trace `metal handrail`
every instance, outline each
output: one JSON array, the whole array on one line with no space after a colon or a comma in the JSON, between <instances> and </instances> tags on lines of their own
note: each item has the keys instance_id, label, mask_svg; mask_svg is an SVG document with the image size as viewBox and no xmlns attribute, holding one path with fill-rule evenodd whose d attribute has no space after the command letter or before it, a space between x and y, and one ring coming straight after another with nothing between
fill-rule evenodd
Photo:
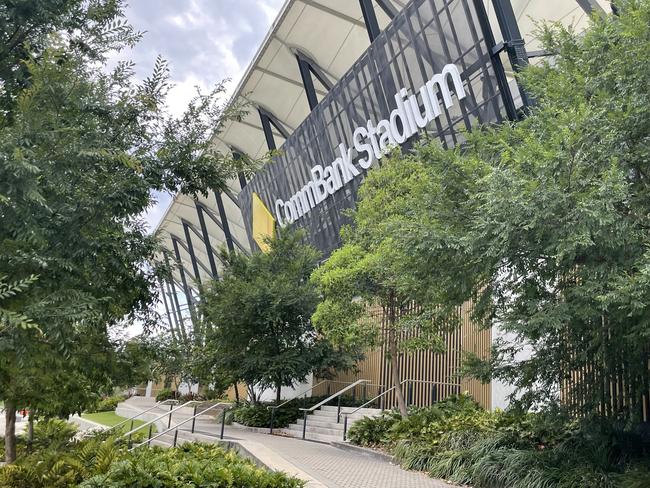
<instances>
[{"instance_id":1,"label":"metal handrail","mask_svg":"<svg viewBox=\"0 0 650 488\"><path fill-rule=\"evenodd\" d=\"M313 389L329 380L324 380L312 386L298 394L292 398L287 400L279 405L275 406L269 406L266 408L271 410L271 414L269 430L269 434L273 434L274 421L275 415L275 411L279 408L300 397L301 395L305 394Z\"/></svg>"},{"instance_id":2,"label":"metal handrail","mask_svg":"<svg viewBox=\"0 0 650 488\"><path fill-rule=\"evenodd\" d=\"M384 391L372 399L350 412L343 412L344 418L343 441L347 440L346 439L348 421L348 417L371 403L387 394L395 389L397 385L395 385L390 388ZM435 385L441 384L445 385L449 385L451 383L440 382L425 380L404 379L400 383L400 387L405 383L429 383ZM383 411L383 407L380 409Z\"/></svg>"},{"instance_id":3,"label":"metal handrail","mask_svg":"<svg viewBox=\"0 0 650 488\"><path fill-rule=\"evenodd\" d=\"M342 412L344 416L352 415L362 408L363 408L376 400L381 397L390 392L396 388L396 386L392 386L392 387L384 391L378 395L362 405L358 407L354 410L350 412ZM408 380L404 380L399 384L401 385Z\"/></svg>"},{"instance_id":4,"label":"metal handrail","mask_svg":"<svg viewBox=\"0 0 650 488\"><path fill-rule=\"evenodd\" d=\"M129 440L129 444L132 434L145 427L150 426L150 435L151 433L151 426L156 422L160 420L165 417L169 416L169 423L171 423L171 415L178 410L187 406L190 404L195 404L204 403L199 401L191 400L173 409L166 413L159 416L154 419L139 426L120 436L120 438L128 436Z\"/></svg>"},{"instance_id":5,"label":"metal handrail","mask_svg":"<svg viewBox=\"0 0 650 488\"><path fill-rule=\"evenodd\" d=\"M178 403L178 400L172 399L169 399L158 402L151 407L144 410L133 416L128 418L121 422L110 427L106 432L109 432L131 421L131 422L141 415L169 402ZM133 428L131 425L131 429Z\"/></svg>"},{"instance_id":6,"label":"metal handrail","mask_svg":"<svg viewBox=\"0 0 650 488\"><path fill-rule=\"evenodd\" d=\"M360 384L369 382L369 380L361 379L340 390L332 395L313 406L307 409L303 408L300 408L301 411L305 411L309 412L313 411L318 408L335 398L340 397L341 394L355 387Z\"/></svg>"},{"instance_id":7,"label":"metal handrail","mask_svg":"<svg viewBox=\"0 0 650 488\"><path fill-rule=\"evenodd\" d=\"M309 408L301 408L298 410L303 411L303 426L302 439L304 440L306 435L306 431L307 419L308 413L313 411L327 403L333 399L338 397L337 412L337 423L341 422L340 421L341 403L341 397L343 393L353 388L360 384L369 382L370 380L360 379L339 391L313 406Z\"/></svg>"},{"instance_id":8,"label":"metal handrail","mask_svg":"<svg viewBox=\"0 0 650 488\"><path fill-rule=\"evenodd\" d=\"M177 424L173 427L167 429L153 437L149 437L148 440L135 445L128 450L131 451L145 444L150 445L151 441L156 439L164 435L173 430L176 430L173 443L173 447L176 447L178 431L178 428L182 425L190 421L193 421L192 426L191 433L194 433L195 419L209 411L219 406L225 405L229 406L233 405L230 403L220 402L209 407ZM220 435L220 439L223 439L224 434L225 414L229 408L225 408L223 412L221 431Z\"/></svg>"},{"instance_id":9,"label":"metal handrail","mask_svg":"<svg viewBox=\"0 0 650 488\"><path fill-rule=\"evenodd\" d=\"M278 405L276 405L268 406L267 409L276 409L281 407L296 399L319 386L330 380L324 380L312 386L307 389L302 391L294 396L293 398L289 399L282 403Z\"/></svg>"}]
</instances>

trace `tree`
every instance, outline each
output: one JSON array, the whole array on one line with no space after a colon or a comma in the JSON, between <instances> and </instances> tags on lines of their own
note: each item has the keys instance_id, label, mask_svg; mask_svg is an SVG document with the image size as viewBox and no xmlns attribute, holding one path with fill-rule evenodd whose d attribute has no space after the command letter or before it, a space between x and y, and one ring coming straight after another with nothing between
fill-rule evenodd
<instances>
[{"instance_id":1,"label":"tree","mask_svg":"<svg viewBox=\"0 0 650 488\"><path fill-rule=\"evenodd\" d=\"M336 344L367 348L379 341L386 344L391 367L392 382L401 414L407 417L407 409L403 394L399 357L404 351L423 348L439 349L442 344L440 333L444 324L435 320L435 310L425 308L413 308L413 302L424 296L427 289L428 280L415 280L410 264L411 250L397 245L394 231L403 228L408 217L418 204L417 197L423 191L427 178L426 170L414 161L404 160L395 152L384 164L381 170L370 172L360 189L357 207L351 214L353 223L342 231L344 245L334 252L324 265L313 273L312 281L318 285L323 297L313 317L315 327ZM381 331L368 320L370 308L380 306L385 320ZM418 331L416 338L406 339L411 331Z\"/></svg>"},{"instance_id":2,"label":"tree","mask_svg":"<svg viewBox=\"0 0 650 488\"><path fill-rule=\"evenodd\" d=\"M409 271L415 282L431 283L424 298L429 308L443 307L475 300L474 319L486 325L495 324L513 335L516 341L495 343L490 361L470 360L475 372L516 384L521 406L558 402L575 412L639 419L647 392L650 329L649 232L650 198L648 175L650 116L650 1L618 1L619 16L592 19L592 26L580 36L559 26L545 26L540 33L548 51L554 53L553 61L526 68L520 79L537 102L521 122L473 131L463 147L447 151L432 143L403 158L401 164L412 165L423 174L424 190L413 191L406 218L397 226L387 229L396 247L410 250ZM514 356L526 344L533 356L520 362ZM579 379L560 396L560 390L576 373ZM615 400L610 388L626 392ZM377 171L391 173L391 166Z\"/></svg>"},{"instance_id":3,"label":"tree","mask_svg":"<svg viewBox=\"0 0 650 488\"><path fill-rule=\"evenodd\" d=\"M5 290L18 287L21 293L1 297L2 321L0 329L0 395L7 413L6 461L14 461L13 410L23 407L47 415L65 415L78 411L94 400L95 393L113 385L115 346L108 333L126 319L143 320L149 328L155 320L151 313L158 270L149 266L159 249L156 238L150 235L139 216L153 203L152 190L193 194L223 187L227 179L248 168L247 163L216 152L210 140L220 120L240 115L239 107L224 108L221 101L225 86L221 84L208 94L198 94L182 117L176 119L165 113L164 102L168 86L168 68L160 58L151 76L141 83L134 82L132 63L124 62L111 71L104 68L107 54L136 43L140 36L123 20L121 1L98 0L89 2L17 2L0 8L0 14L13 20L2 23L0 37L21 39L16 46L4 46L0 60L0 72L17 75L3 80L4 101L0 131L0 266Z\"/></svg>"},{"instance_id":4,"label":"tree","mask_svg":"<svg viewBox=\"0 0 650 488\"><path fill-rule=\"evenodd\" d=\"M281 397L281 388L304 380L309 373L321 371L338 364L345 357L345 351L334 351L327 341L316 333L310 320L318 299L316 288L308 279L318 262L318 254L315 249L301 243L302 233L285 229L276 238L268 240L269 250L265 253L255 253L249 256L238 253L223 253L225 268L222 281L216 281L201 292L200 306L207 328L206 358L218 372L228 374L237 381L244 381L251 389L275 387L277 402Z\"/></svg>"}]
</instances>

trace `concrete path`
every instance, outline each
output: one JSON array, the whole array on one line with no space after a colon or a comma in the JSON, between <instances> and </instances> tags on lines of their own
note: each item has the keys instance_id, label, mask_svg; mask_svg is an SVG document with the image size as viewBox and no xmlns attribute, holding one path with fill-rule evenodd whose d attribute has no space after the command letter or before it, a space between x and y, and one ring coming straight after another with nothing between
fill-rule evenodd
<instances>
[{"instance_id":1,"label":"concrete path","mask_svg":"<svg viewBox=\"0 0 650 488\"><path fill-rule=\"evenodd\" d=\"M20 434L26 430L28 423L27 418L22 418L18 413L15 426L16 435ZM4 437L5 429L5 414L4 410L0 409L0 437Z\"/></svg>"},{"instance_id":2,"label":"concrete path","mask_svg":"<svg viewBox=\"0 0 650 488\"><path fill-rule=\"evenodd\" d=\"M283 471L306 481L308 488L448 488L452 486L441 480L433 479L420 472L407 471L383 459L321 443L257 432L235 425L225 426L224 441L231 441L240 446L268 468L279 471ZM220 418L199 418L196 427L197 436L189 433L189 423L181 427L183 440L193 439L206 442L217 442L221 427ZM177 413L173 418L172 426L188 417ZM128 407L136 410L144 406L129 404ZM151 412L152 417L166 410Z\"/></svg>"},{"instance_id":3,"label":"concrete path","mask_svg":"<svg viewBox=\"0 0 650 488\"><path fill-rule=\"evenodd\" d=\"M249 448L251 442L262 445L284 460L307 474L321 486L332 488L448 488L451 486L440 480L433 479L420 472L407 471L386 461L363 454L341 449L330 445L287 437L256 433L227 425L225 433L229 438L243 441L242 445L255 455L255 450ZM309 486L319 486L310 482Z\"/></svg>"}]
</instances>

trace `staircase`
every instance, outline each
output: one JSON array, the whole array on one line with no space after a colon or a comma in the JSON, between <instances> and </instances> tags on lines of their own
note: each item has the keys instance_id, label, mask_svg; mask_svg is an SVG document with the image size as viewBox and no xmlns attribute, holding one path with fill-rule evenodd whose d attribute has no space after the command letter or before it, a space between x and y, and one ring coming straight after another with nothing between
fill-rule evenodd
<instances>
[{"instance_id":1,"label":"staircase","mask_svg":"<svg viewBox=\"0 0 650 488\"><path fill-rule=\"evenodd\" d=\"M341 411L340 422L337 423L337 406L322 406L321 408L312 412L312 414L307 416L307 426L305 432L305 439L323 442L343 442L343 437L345 412L355 410L355 408L349 407L342 407ZM370 408L363 408L352 415L348 415L348 431L354 422L368 416L375 416L380 414L383 410ZM292 437L302 438L304 420L301 418L294 423L283 429L278 429L279 432Z\"/></svg>"}]
</instances>

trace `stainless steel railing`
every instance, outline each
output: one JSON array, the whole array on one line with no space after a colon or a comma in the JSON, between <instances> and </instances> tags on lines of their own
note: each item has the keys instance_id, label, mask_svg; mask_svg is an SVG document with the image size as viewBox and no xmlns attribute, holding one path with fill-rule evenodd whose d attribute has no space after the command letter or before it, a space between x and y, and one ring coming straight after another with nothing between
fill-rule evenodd
<instances>
[{"instance_id":1,"label":"stainless steel railing","mask_svg":"<svg viewBox=\"0 0 650 488\"><path fill-rule=\"evenodd\" d=\"M192 400L185 403L175 408L169 410L169 412L163 414L135 428L130 430L121 436L120 438L128 437L128 447L131 448L131 443L132 435L137 432L146 427L149 427L149 432L148 437L150 440L152 432L153 425L160 420L168 416L168 429L171 425L171 422L173 413L179 410L192 404L199 404L204 402L196 401Z\"/></svg>"},{"instance_id":2,"label":"stainless steel railing","mask_svg":"<svg viewBox=\"0 0 650 488\"><path fill-rule=\"evenodd\" d=\"M179 403L178 400L171 399L167 399L159 402L135 415L128 418L121 422L110 427L106 432L109 432L131 421L131 425L129 430L133 429L134 420L141 415L161 406L166 404L170 405L170 410L172 409L171 405Z\"/></svg>"},{"instance_id":3,"label":"stainless steel railing","mask_svg":"<svg viewBox=\"0 0 650 488\"><path fill-rule=\"evenodd\" d=\"M229 406L223 409L221 428L220 435L220 439L223 439L224 435L225 422L226 412L232 407L231 403L220 402L220 403L215 404L198 413L195 412L192 416L180 422L173 427L169 427L162 432L151 438L151 430L147 440L135 445L135 446L129 448L129 452L145 444L149 446L152 441L172 431L174 431L173 447L176 447L177 443L179 427L192 420L191 434L195 432L195 423L197 418L218 407L223 406Z\"/></svg>"},{"instance_id":4,"label":"stainless steel railing","mask_svg":"<svg viewBox=\"0 0 650 488\"><path fill-rule=\"evenodd\" d=\"M353 388L356 388L357 385L370 382L368 381L370 380L360 379L335 393L313 406L309 408L300 408L301 411L303 411L303 426L302 439L305 440L306 434L307 418L308 414L319 408L329 402L335 398L338 398L337 405L337 423L341 422L340 421L341 403L341 396L347 391Z\"/></svg>"},{"instance_id":5,"label":"stainless steel railing","mask_svg":"<svg viewBox=\"0 0 650 488\"><path fill-rule=\"evenodd\" d=\"M305 395L304 399L306 399L306 394L322 384L329 380L324 380L302 391L298 394L292 398L287 400L279 405L266 407L271 410L271 414L269 432L271 435L273 432L275 413L277 409L304 395Z\"/></svg>"}]
</instances>

